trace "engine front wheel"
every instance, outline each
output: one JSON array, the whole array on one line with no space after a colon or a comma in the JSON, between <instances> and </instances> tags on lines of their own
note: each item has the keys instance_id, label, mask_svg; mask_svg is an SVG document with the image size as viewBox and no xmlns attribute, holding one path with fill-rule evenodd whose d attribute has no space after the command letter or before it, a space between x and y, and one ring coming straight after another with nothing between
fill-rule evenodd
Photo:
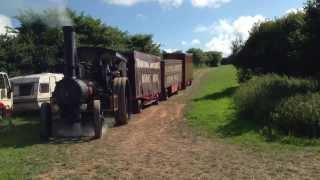
<instances>
[{"instance_id":1,"label":"engine front wheel","mask_svg":"<svg viewBox=\"0 0 320 180\"><path fill-rule=\"evenodd\" d=\"M102 137L102 133L103 123L101 113L101 105L100 100L94 100L93 107L93 115L94 129L95 133L94 138L97 139L101 138Z\"/></svg>"},{"instance_id":2,"label":"engine front wheel","mask_svg":"<svg viewBox=\"0 0 320 180\"><path fill-rule=\"evenodd\" d=\"M42 140L47 141L48 141L50 136L51 136L52 126L52 118L51 105L48 103L44 103L41 105L40 112L40 136Z\"/></svg>"}]
</instances>

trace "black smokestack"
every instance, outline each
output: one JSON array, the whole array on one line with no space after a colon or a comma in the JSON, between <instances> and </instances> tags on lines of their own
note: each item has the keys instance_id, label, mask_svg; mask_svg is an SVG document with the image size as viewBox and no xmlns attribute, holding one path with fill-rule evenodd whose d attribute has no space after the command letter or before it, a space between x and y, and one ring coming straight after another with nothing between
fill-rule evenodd
<instances>
[{"instance_id":1,"label":"black smokestack","mask_svg":"<svg viewBox=\"0 0 320 180\"><path fill-rule=\"evenodd\" d=\"M65 26L63 27L64 37L64 52L65 66L65 70L64 75L67 77L71 78L75 78L76 76L76 51L75 36L75 32L73 27L71 26Z\"/></svg>"}]
</instances>

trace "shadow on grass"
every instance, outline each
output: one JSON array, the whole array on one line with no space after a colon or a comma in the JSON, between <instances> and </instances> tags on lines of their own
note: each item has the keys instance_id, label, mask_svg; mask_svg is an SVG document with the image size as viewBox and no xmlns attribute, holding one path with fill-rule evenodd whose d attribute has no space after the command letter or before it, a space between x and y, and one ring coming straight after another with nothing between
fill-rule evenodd
<instances>
[{"instance_id":1,"label":"shadow on grass","mask_svg":"<svg viewBox=\"0 0 320 180\"><path fill-rule=\"evenodd\" d=\"M228 117L229 121L225 124L219 127L217 131L220 134L224 137L228 137L239 136L246 133L251 132L255 132L259 133L263 127L259 124L235 112Z\"/></svg>"},{"instance_id":2,"label":"shadow on grass","mask_svg":"<svg viewBox=\"0 0 320 180\"><path fill-rule=\"evenodd\" d=\"M24 117L23 120L19 120L17 123L14 119L12 125L8 125L4 126L0 129L0 148L5 148L9 147L16 148L21 148L32 145L41 143L40 138L38 134L39 130L39 124L37 120L33 118L26 120Z\"/></svg>"},{"instance_id":3,"label":"shadow on grass","mask_svg":"<svg viewBox=\"0 0 320 180\"><path fill-rule=\"evenodd\" d=\"M0 148L22 148L38 144L69 144L84 143L94 140L91 138L82 138L84 137L78 138L51 138L48 142L41 140L40 135L39 116L38 118L37 114L31 113L33 114L19 115L15 115L10 119L12 123L11 126L8 120L1 120L0 125Z\"/></svg>"},{"instance_id":4,"label":"shadow on grass","mask_svg":"<svg viewBox=\"0 0 320 180\"><path fill-rule=\"evenodd\" d=\"M217 100L228 97L231 97L235 92L238 88L239 87L229 87L231 88L227 88L220 92L216 92L212 94L207 95L199 98L194 99L194 101L198 101L207 100Z\"/></svg>"}]
</instances>

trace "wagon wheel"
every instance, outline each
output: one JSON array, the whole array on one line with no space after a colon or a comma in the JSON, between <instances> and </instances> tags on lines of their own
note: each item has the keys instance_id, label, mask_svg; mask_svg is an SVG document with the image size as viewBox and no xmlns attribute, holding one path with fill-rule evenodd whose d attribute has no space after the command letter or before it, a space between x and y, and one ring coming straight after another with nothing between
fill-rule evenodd
<instances>
[{"instance_id":1,"label":"wagon wheel","mask_svg":"<svg viewBox=\"0 0 320 180\"><path fill-rule=\"evenodd\" d=\"M143 111L143 107L142 100L136 100L135 103L135 113L137 113L137 114L142 112Z\"/></svg>"},{"instance_id":2,"label":"wagon wheel","mask_svg":"<svg viewBox=\"0 0 320 180\"><path fill-rule=\"evenodd\" d=\"M169 90L165 89L162 95L162 101L166 101L168 98L168 91Z\"/></svg>"},{"instance_id":3,"label":"wagon wheel","mask_svg":"<svg viewBox=\"0 0 320 180\"><path fill-rule=\"evenodd\" d=\"M52 127L52 118L51 105L48 103L44 103L41 105L40 112L40 136L42 140L47 141L51 135Z\"/></svg>"},{"instance_id":4,"label":"wagon wheel","mask_svg":"<svg viewBox=\"0 0 320 180\"><path fill-rule=\"evenodd\" d=\"M118 125L122 125L127 124L129 117L129 107L128 96L129 91L127 79L125 78L116 78L114 81L114 92L118 97L118 111L116 112L115 113L116 124Z\"/></svg>"},{"instance_id":5,"label":"wagon wheel","mask_svg":"<svg viewBox=\"0 0 320 180\"><path fill-rule=\"evenodd\" d=\"M102 119L100 112L101 112L101 105L100 100L94 100L93 107L93 115L94 129L95 133L94 138L97 139L101 138L102 134L102 128L103 124Z\"/></svg>"}]
</instances>

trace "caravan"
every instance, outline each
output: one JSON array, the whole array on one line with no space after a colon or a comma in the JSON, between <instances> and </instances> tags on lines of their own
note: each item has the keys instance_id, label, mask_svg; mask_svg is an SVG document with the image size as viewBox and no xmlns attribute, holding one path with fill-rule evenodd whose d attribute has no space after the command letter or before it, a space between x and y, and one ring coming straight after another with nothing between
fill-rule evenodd
<instances>
[{"instance_id":1,"label":"caravan","mask_svg":"<svg viewBox=\"0 0 320 180\"><path fill-rule=\"evenodd\" d=\"M13 96L14 112L18 112L33 111L39 110L43 102L50 102L50 99L55 88L57 82L63 78L63 74L45 73L40 74L36 74L24 76L20 76L12 78L10 80L13 86Z\"/></svg>"}]
</instances>

